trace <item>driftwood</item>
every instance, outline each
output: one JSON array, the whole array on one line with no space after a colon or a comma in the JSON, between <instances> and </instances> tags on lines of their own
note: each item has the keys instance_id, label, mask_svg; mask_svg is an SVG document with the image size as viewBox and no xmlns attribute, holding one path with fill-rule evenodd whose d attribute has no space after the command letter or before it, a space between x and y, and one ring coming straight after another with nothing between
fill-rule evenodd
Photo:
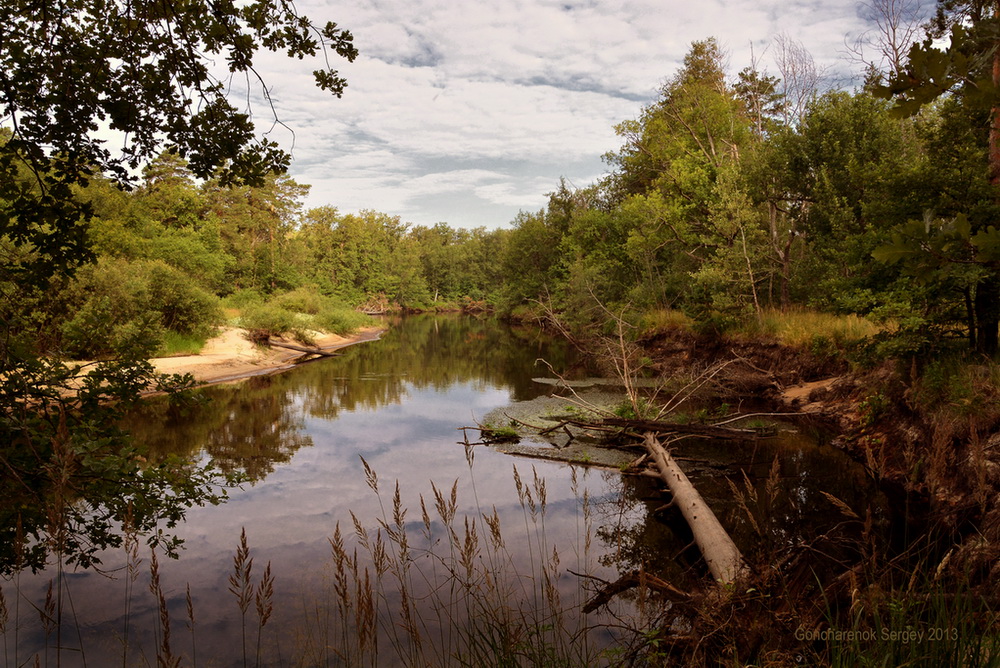
<instances>
[{"instance_id":1,"label":"driftwood","mask_svg":"<svg viewBox=\"0 0 1000 668\"><path fill-rule=\"evenodd\" d=\"M268 346L283 348L305 353L322 356L331 357L335 357L339 355L333 352L327 351L317 348L306 347L277 341L273 339L268 339Z\"/></svg>"},{"instance_id":2,"label":"driftwood","mask_svg":"<svg viewBox=\"0 0 1000 668\"><path fill-rule=\"evenodd\" d=\"M683 591L663 580L651 574L633 571L623 575L617 580L613 582L602 581L605 585L583 606L582 611L586 614L593 612L608 603L616 596L635 587L644 586L656 591L676 604L689 603L693 598L692 594ZM570 571L575 575L583 577L594 577L586 576Z\"/></svg>"},{"instance_id":3,"label":"driftwood","mask_svg":"<svg viewBox=\"0 0 1000 668\"><path fill-rule=\"evenodd\" d=\"M598 431L617 431L626 430L639 433L649 432L654 433L663 433L686 434L711 438L728 439L747 439L756 437L760 435L757 430L733 428L715 425L699 424L681 424L662 421L607 417L595 422L572 419L565 419L551 431L565 424Z\"/></svg>"},{"instance_id":4,"label":"driftwood","mask_svg":"<svg viewBox=\"0 0 1000 668\"><path fill-rule=\"evenodd\" d=\"M662 479L668 486L673 496L674 504L681 512L691 529L696 543L699 547L713 577L723 583L729 583L738 578L743 569L743 561L741 553L709 507L684 473L663 446L658 441L654 433L650 432L645 435L644 445L655 463Z\"/></svg>"},{"instance_id":5,"label":"driftwood","mask_svg":"<svg viewBox=\"0 0 1000 668\"><path fill-rule=\"evenodd\" d=\"M680 424L663 421L619 418L609 417L602 420L603 425L620 427L642 432L690 434L714 438L733 439L747 439L759 435L756 430L727 427L704 424Z\"/></svg>"}]
</instances>

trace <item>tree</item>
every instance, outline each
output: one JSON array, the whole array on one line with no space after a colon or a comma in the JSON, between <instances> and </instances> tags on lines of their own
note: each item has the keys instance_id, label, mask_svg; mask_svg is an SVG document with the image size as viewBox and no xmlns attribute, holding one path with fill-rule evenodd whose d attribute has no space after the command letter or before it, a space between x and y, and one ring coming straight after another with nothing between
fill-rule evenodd
<instances>
[{"instance_id":1,"label":"tree","mask_svg":"<svg viewBox=\"0 0 1000 668\"><path fill-rule=\"evenodd\" d=\"M848 49L853 58L864 65L869 77L881 78L894 76L903 71L907 53L920 34L921 14L921 2L917 0L864 0L860 6L862 18L875 26L858 37Z\"/></svg>"},{"instance_id":2,"label":"tree","mask_svg":"<svg viewBox=\"0 0 1000 668\"><path fill-rule=\"evenodd\" d=\"M809 106L803 125L798 129L800 157L792 168L804 176L794 176L802 188L799 193L808 204L798 224L808 246L810 271L803 272L804 290L814 304L849 312L868 312L880 298L876 297L893 278L894 272L871 262L871 252L880 243L885 242L890 227L922 212L921 205L908 198L908 175L922 163L913 138L907 140L906 125L888 114L888 104L862 91L855 94L831 92L820 97Z\"/></svg>"},{"instance_id":3,"label":"tree","mask_svg":"<svg viewBox=\"0 0 1000 668\"><path fill-rule=\"evenodd\" d=\"M225 186L218 180L206 182L204 189L214 217L220 221L222 243L234 260L230 276L231 285L238 289L251 289L269 293L279 289L287 289L295 282L290 273L294 268L284 261L286 253L288 236L297 225L300 217L301 201L308 193L309 186L300 185L288 176L268 176L259 186Z\"/></svg>"},{"instance_id":4,"label":"tree","mask_svg":"<svg viewBox=\"0 0 1000 668\"><path fill-rule=\"evenodd\" d=\"M735 253L745 265L745 226L749 220L739 211L741 198L730 190L732 180L720 185L719 175L741 162L741 153L758 138L743 102L726 82L723 52L714 38L693 43L680 71L663 87L661 99L644 109L641 119L620 124L617 132L626 139L625 147L611 159L619 168L611 180L612 198L631 222L627 244L628 253L641 269L644 285L633 293L640 301L672 304L680 299L696 306L704 301L686 289L688 277L697 274L705 279L725 273L721 266L706 268L718 258L728 267ZM718 207L722 199L735 207ZM703 284L723 285L714 279Z\"/></svg>"},{"instance_id":5,"label":"tree","mask_svg":"<svg viewBox=\"0 0 1000 668\"><path fill-rule=\"evenodd\" d=\"M822 73L817 67L812 56L802 43L782 34L777 37L777 52L775 57L780 74L781 92L784 102L783 111L785 124L794 124L801 121L809 104L815 97L819 88Z\"/></svg>"},{"instance_id":6,"label":"tree","mask_svg":"<svg viewBox=\"0 0 1000 668\"><path fill-rule=\"evenodd\" d=\"M266 174L285 170L290 157L273 142L257 138L250 114L237 109L227 99L227 77L216 76L211 69L216 59L224 60L229 73L255 80L254 56L262 48L300 58L331 50L350 61L357 57L352 35L331 23L321 28L296 13L293 4L281 0L160 2L155 0L9 0L0 23L0 114L12 132L0 141L0 236L34 251L6 268L5 275L28 279L48 276L53 268L70 267L91 257L83 225L91 213L87 204L74 197L73 187L86 183L93 174L103 171L122 183L130 182L130 172L168 145L189 162L191 171L202 179L217 173L222 183L260 183ZM347 82L326 65L314 72L318 86L340 97ZM97 133L103 126L120 134L121 150L114 154Z\"/></svg>"},{"instance_id":7,"label":"tree","mask_svg":"<svg viewBox=\"0 0 1000 668\"><path fill-rule=\"evenodd\" d=\"M237 109L226 98L231 76L258 81L254 63L258 50L282 51L297 59L331 51L351 61L357 56L351 34L331 23L318 28L285 0L184 0L6 0L0 25L0 183L0 485L6 506L0 509L0 542L15 549L51 546L61 556L87 563L95 549L121 541L110 529L132 519L138 530L155 529L160 518L172 528L191 504L216 500L209 475L188 461L141 466L128 438L117 427L122 411L152 383L160 384L150 364L142 359L142 342L118 359L93 365L86 377L74 378L81 370L40 355L29 328L37 301L20 299L23 285L43 293L93 257L88 226L94 207L82 191L97 176L129 188L133 172L167 145L186 161L196 178L216 177L221 183L255 185L286 168L291 158L273 142L257 139L250 112ZM319 86L339 97L347 83L326 63L314 73ZM72 524L91 528L88 539L73 539ZM100 139L100 129L117 133L113 144ZM225 62L226 76L212 71ZM154 533L150 543L170 538ZM169 278L169 268L154 268Z\"/></svg>"},{"instance_id":8,"label":"tree","mask_svg":"<svg viewBox=\"0 0 1000 668\"><path fill-rule=\"evenodd\" d=\"M996 0L939 0L937 16L928 26L926 39L910 49L905 67L876 91L880 96L895 99L897 114L913 115L927 104L941 97L953 96L962 106L967 117L978 120L982 132L982 147L988 178L993 187L994 213L1000 208L1000 30L1000 3ZM995 214L983 219L971 219L966 238L976 250L971 259L982 269L971 289L970 308L970 339L978 351L988 355L997 354L1000 343L1000 247L993 243ZM901 230L894 243L878 256L887 261L907 257L901 246L908 244L913 253L924 254L932 252L930 244ZM948 47L940 43L945 34L951 35Z\"/></svg>"},{"instance_id":9,"label":"tree","mask_svg":"<svg viewBox=\"0 0 1000 668\"><path fill-rule=\"evenodd\" d=\"M780 82L777 78L758 71L755 66L748 66L739 72L737 81L734 86L734 91L743 104L747 115L751 121L758 137L763 138L780 128L785 106L784 96L778 90Z\"/></svg>"}]
</instances>

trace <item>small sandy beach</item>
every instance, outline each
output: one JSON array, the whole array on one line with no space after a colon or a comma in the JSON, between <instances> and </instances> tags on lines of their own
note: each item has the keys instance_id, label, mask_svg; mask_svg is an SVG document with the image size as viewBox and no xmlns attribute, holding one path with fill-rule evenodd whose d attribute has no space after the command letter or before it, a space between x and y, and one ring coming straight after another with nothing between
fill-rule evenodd
<instances>
[{"instance_id":1,"label":"small sandy beach","mask_svg":"<svg viewBox=\"0 0 1000 668\"><path fill-rule=\"evenodd\" d=\"M169 374L192 374L197 381L208 384L233 381L259 374L272 372L291 367L296 359L302 357L302 353L289 350L257 347L248 340L243 329L232 327L221 328L218 335L207 342L200 354L151 359L157 372ZM362 329L347 337L334 334L318 333L315 337L315 347L328 351L379 338L383 328L371 327Z\"/></svg>"}]
</instances>

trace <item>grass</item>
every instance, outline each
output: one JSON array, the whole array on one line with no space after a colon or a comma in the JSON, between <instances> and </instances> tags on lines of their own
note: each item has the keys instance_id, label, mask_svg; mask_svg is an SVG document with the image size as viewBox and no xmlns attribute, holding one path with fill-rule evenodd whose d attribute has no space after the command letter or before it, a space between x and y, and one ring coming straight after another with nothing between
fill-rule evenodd
<instances>
[{"instance_id":1,"label":"grass","mask_svg":"<svg viewBox=\"0 0 1000 668\"><path fill-rule=\"evenodd\" d=\"M480 427L481 434L484 441L492 443L507 442L515 442L520 440L520 435L516 429L512 426L493 426L488 423Z\"/></svg>"},{"instance_id":2,"label":"grass","mask_svg":"<svg viewBox=\"0 0 1000 668\"><path fill-rule=\"evenodd\" d=\"M813 658L834 667L903 666L1000 668L1000 613L995 604L963 588L963 584L945 586L939 581L940 571L931 564L924 568L919 568L896 587L889 590L873 586L856 596L845 619L830 618L825 634L813 631L812 636L824 641L826 657L819 653Z\"/></svg>"},{"instance_id":3,"label":"grass","mask_svg":"<svg viewBox=\"0 0 1000 668\"><path fill-rule=\"evenodd\" d=\"M306 626L294 643L263 631L274 613L295 610L274 611L273 603L281 575L272 573L269 563L258 577L251 546L244 531L234 554L228 582L230 612L240 625L225 660L246 666L387 665L469 666L602 666L614 661L605 649L618 624L631 624L626 614L635 604L612 603L616 616L578 612L591 595L589 584L598 561L591 551L591 537L595 534L588 492L579 493L575 472L571 482L580 510L576 544L554 546L545 535L548 506L546 482L534 469L524 478L515 466L511 474L520 518L503 526L497 508L486 509L459 499L457 479L451 487L432 486L432 498L420 497L416 521L408 519L413 509L403 507L398 481L386 492L375 471L364 462L366 481L382 509L378 517L362 519L352 514L347 531L338 523L330 537L329 581L314 584L315 599L303 600ZM206 660L197 641L212 638L211 628L196 632L196 609L190 587L180 590L185 605L168 606L168 592L178 588L163 580L155 551L149 555L145 595L135 584L141 564L138 535L126 527L125 544L126 571L122 573L124 634L119 636L121 665L130 665L140 655L145 663L166 666L195 666ZM25 620L10 619L5 599L0 595L0 640L18 665L59 665L71 655L87 657L87 649L67 640L77 612L60 617L51 611L72 597L67 583L37 608L47 610L46 647L31 657L18 644L17 629ZM129 624L129 614L142 608L155 611L150 635ZM467 446L466 453L471 475L475 449ZM574 592L564 585L570 577L578 582ZM57 640L61 627L66 627L62 642ZM25 597L15 590L14 601Z\"/></svg>"},{"instance_id":4,"label":"grass","mask_svg":"<svg viewBox=\"0 0 1000 668\"><path fill-rule=\"evenodd\" d=\"M170 357L188 355L196 355L200 353L207 340L206 336L187 335L167 330L164 334L163 340L155 355L157 357Z\"/></svg>"},{"instance_id":5,"label":"grass","mask_svg":"<svg viewBox=\"0 0 1000 668\"><path fill-rule=\"evenodd\" d=\"M659 308L644 312L640 317L638 323L638 329L648 335L683 330L690 330L695 322L681 311L675 309Z\"/></svg>"},{"instance_id":6,"label":"grass","mask_svg":"<svg viewBox=\"0 0 1000 668\"><path fill-rule=\"evenodd\" d=\"M855 314L839 315L801 308L782 310L774 308L766 308L757 316L748 316L741 321L733 317L731 333L752 337L761 336L775 339L782 344L801 348L830 347L843 348L885 330L892 324L882 325ZM679 310L663 308L644 311L637 320L638 331L647 336L678 331L694 331L699 326L697 322Z\"/></svg>"},{"instance_id":7,"label":"grass","mask_svg":"<svg viewBox=\"0 0 1000 668\"><path fill-rule=\"evenodd\" d=\"M760 334L773 337L783 344L798 347L812 347L825 338L837 347L842 348L883 331L885 327L862 317L852 314L840 315L802 309L791 309L784 311L776 309L765 309L757 322L751 320L744 330L750 334Z\"/></svg>"}]
</instances>

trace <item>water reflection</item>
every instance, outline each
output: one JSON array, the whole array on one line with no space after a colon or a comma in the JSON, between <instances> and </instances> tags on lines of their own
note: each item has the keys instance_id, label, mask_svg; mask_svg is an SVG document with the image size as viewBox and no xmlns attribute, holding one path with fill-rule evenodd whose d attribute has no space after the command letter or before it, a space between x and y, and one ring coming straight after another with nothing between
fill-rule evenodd
<instances>
[{"instance_id":1,"label":"water reflection","mask_svg":"<svg viewBox=\"0 0 1000 668\"><path fill-rule=\"evenodd\" d=\"M375 534L397 480L410 531L419 536L421 502L433 504L435 490L455 486L458 523L495 512L506 533L505 562L524 570L515 581L531 583L533 565L557 547L565 565L585 573L588 550L604 551L597 540L590 546L580 498L607 501L616 491L613 474L579 471L575 485L570 466L537 463L538 475L546 481L547 511L543 521L525 515L514 484L514 459L488 450L476 450L473 470L457 430L498 407L546 390L530 382L539 356L571 373L578 362L567 345L528 330L512 330L491 322L455 317L427 317L393 322L382 340L346 349L341 357L310 364L285 373L202 390L209 401L181 407L156 400L132 415L125 425L155 458L169 453L212 462L224 470L242 472L253 482L234 492L225 506L192 508L179 530L186 543L178 561L159 561L159 576L164 588L164 606L173 621L175 652L192 661L194 645L202 665L241 665L242 618L228 584L241 529L246 530L255 567L252 578L258 584L265 564L270 563L276 579L273 615L263 634L266 660L282 666L325 644L324 635L336 621L331 575L330 539L338 525L351 537L356 516L360 526ZM103 554L105 576L91 571L49 572L2 583L8 595L14 586L18 599L43 608L50 582L66 601L71 595L75 612L65 616L61 641L49 636L36 615L23 616L15 622L21 660L62 642L61 666L126 664L156 655L161 632L159 604L148 592L150 555L143 550L132 556L117 551ZM587 596L578 579L563 572L557 580L560 595L571 607ZM384 485L381 499L368 488L362 457L376 470ZM184 632L188 586L195 617L194 632ZM531 463L517 464L525 481L534 479ZM435 559L424 553L421 565L433 567ZM392 600L389 581L377 579ZM528 600L520 595L511 602L518 607ZM434 541L440 538L441 527L435 526Z\"/></svg>"},{"instance_id":2,"label":"water reflection","mask_svg":"<svg viewBox=\"0 0 1000 668\"><path fill-rule=\"evenodd\" d=\"M393 497L397 483L406 532L413 537L413 568L445 576L451 534L434 515L437 491L455 489L455 530L464 545L464 518L478 527L480 544L489 544L490 529L483 516L496 516L506 542L500 556L514 579L510 603L516 608L535 603L538 568L558 550L561 568L552 585L569 610L578 611L591 593L568 569L613 581L619 571L646 568L678 582L697 560L683 560L684 528L658 509L665 500L656 482L622 477L619 472L577 468L554 462L527 462L483 448L467 451L457 430L496 409L549 391L530 380L541 373L535 362L540 357L571 377L592 375L567 344L531 330L512 329L487 320L446 316L408 318L392 322L382 340L345 349L339 358L324 360L281 374L255 378L241 384L205 388L207 402L181 407L150 401L126 425L155 457L171 454L211 461L223 470L242 472L250 481L223 506L191 508L180 531L186 546L179 560L159 563L165 606L174 622L175 652L203 665L242 665L241 640L244 622L228 583L241 530L246 530L255 566L251 579L257 584L268 562L276 579L273 616L263 631L264 665L342 663L329 649L348 620L337 610L336 569L329 542L339 526L350 551L356 547L387 605L378 628L395 629L401 602L390 570L378 577L377 559L366 561L358 531L373 538L393 525ZM149 553L142 552L138 581L129 586L130 557L120 553L103 554L111 578L83 570L60 581L72 595L75 612L63 635L62 665L112 665L152 658L162 637L158 603L148 595ZM785 542L810 526L811 512L829 481L812 482L813 471L830 469L828 460L798 453L795 444L775 444L750 452L710 441L684 454L716 463L691 474L744 545L755 540L742 521L719 462L745 462L752 485L763 490L775 451L787 449L780 471L789 505L778 512ZM53 645L35 617L18 621L22 659ZM41 607L55 572L17 581L19 597ZM545 517L533 514L522 490L533 486L532 504L541 502L535 472L544 483ZM362 458L379 477L379 495L373 494ZM430 618L440 613L429 598L417 612ZM185 631L188 587L196 622ZM433 520L423 540L422 508L429 508ZM602 617L575 615L582 626L595 627ZM391 640L380 655L378 665L391 665ZM421 592L443 591L428 577Z\"/></svg>"}]
</instances>

